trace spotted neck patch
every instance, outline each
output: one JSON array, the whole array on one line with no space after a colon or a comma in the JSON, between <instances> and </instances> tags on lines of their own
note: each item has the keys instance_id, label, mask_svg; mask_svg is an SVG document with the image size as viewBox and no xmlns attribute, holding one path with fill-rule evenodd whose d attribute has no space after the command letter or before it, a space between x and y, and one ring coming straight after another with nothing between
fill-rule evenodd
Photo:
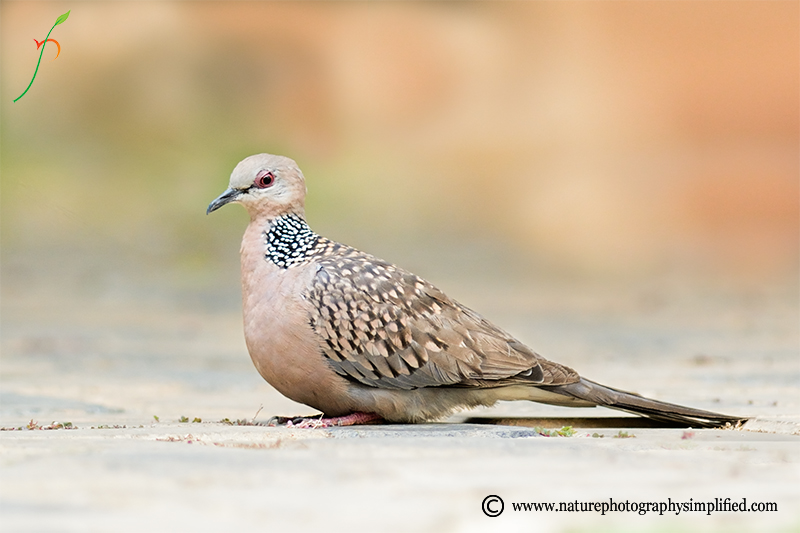
<instances>
[{"instance_id":1,"label":"spotted neck patch","mask_svg":"<svg viewBox=\"0 0 800 533\"><path fill-rule=\"evenodd\" d=\"M280 267L286 269L301 264L306 261L313 252L320 238L317 234L313 232L302 218L295 214L287 214L274 219L265 233L266 247L265 258Z\"/></svg>"}]
</instances>

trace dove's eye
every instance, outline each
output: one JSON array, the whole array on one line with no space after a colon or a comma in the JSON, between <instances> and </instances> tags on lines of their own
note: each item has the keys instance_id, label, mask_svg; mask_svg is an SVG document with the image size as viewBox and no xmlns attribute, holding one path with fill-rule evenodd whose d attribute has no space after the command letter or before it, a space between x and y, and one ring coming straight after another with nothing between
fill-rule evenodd
<instances>
[{"instance_id":1,"label":"dove's eye","mask_svg":"<svg viewBox=\"0 0 800 533\"><path fill-rule=\"evenodd\" d=\"M272 172L261 170L257 175L254 184L258 188L266 188L270 187L274 184L275 180L275 176Z\"/></svg>"}]
</instances>

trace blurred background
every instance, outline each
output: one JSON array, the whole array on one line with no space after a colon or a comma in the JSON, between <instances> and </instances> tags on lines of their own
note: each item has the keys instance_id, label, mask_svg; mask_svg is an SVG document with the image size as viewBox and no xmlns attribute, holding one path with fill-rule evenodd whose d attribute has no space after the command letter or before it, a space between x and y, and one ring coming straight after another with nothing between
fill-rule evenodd
<instances>
[{"instance_id":1,"label":"blurred background","mask_svg":"<svg viewBox=\"0 0 800 533\"><path fill-rule=\"evenodd\" d=\"M772 305L758 295L779 295L784 339L796 348L800 68L799 5L796 1L742 2L25 2L1 2L0 239L5 385L31 391L11 369L8 354L23 355L29 384L35 355L72 355L57 364L113 355L225 354L247 365L239 323L238 247L248 217L238 205L205 216L206 205L224 189L235 163L252 153L269 152L294 157L308 178L308 221L321 234L358 247L417 272L468 304L517 332L536 321L519 318L520 309L602 317L621 294L636 304L625 308L629 317L673 301L675 294L698 294L710 288L738 302L736 324L751 324ZM62 45L59 58L50 43L29 93L14 103L31 79L39 54L33 39L42 39L57 17L69 9L71 16L50 35ZM545 345L591 327L542 328L536 335ZM600 297L585 286L610 288ZM686 315L685 301L673 316Z\"/></svg>"},{"instance_id":2,"label":"blurred background","mask_svg":"<svg viewBox=\"0 0 800 533\"><path fill-rule=\"evenodd\" d=\"M795 274L798 264L798 107L800 51L797 2L553 2L469 3L113 2L2 2L2 248L5 261L18 252L35 251L60 264L77 253L128 259L200 277L235 263L239 235L247 217L236 207L206 219L203 208L225 187L232 167L242 158L258 151L285 154L297 160L309 180L308 219L320 233L384 254L457 254L481 262L503 255L547 275L616 276L651 275L670 270L761 279ZM68 8L71 17L53 32L63 51L47 50L31 91L13 104L31 78L39 53L34 44ZM92 283L102 283L103 262L93 264Z\"/></svg>"}]
</instances>

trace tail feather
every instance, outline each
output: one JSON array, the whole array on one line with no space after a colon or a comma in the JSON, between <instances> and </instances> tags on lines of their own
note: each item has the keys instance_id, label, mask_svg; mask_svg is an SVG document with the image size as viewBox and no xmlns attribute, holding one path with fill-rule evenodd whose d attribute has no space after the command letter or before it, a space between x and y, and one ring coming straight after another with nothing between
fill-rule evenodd
<instances>
[{"instance_id":1,"label":"tail feather","mask_svg":"<svg viewBox=\"0 0 800 533\"><path fill-rule=\"evenodd\" d=\"M628 392L605 386L586 379L581 378L579 382L563 385L540 387L551 391L594 403L601 406L629 412L647 417L658 421L685 424L690 427L701 428L723 427L727 424L734 424L746 421L747 417L738 417L721 414L650 399Z\"/></svg>"}]
</instances>

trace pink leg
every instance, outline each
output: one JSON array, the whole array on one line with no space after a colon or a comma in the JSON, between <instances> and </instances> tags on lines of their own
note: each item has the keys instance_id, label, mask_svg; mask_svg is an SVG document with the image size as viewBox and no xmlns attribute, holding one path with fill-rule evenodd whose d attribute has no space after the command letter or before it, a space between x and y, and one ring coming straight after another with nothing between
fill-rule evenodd
<instances>
[{"instance_id":1,"label":"pink leg","mask_svg":"<svg viewBox=\"0 0 800 533\"><path fill-rule=\"evenodd\" d=\"M323 428L344 426L368 424L376 424L384 421L379 415L372 413L367 413L357 412L346 416L330 418L306 418L296 423L290 420L286 424L287 427L291 427L305 429Z\"/></svg>"}]
</instances>

